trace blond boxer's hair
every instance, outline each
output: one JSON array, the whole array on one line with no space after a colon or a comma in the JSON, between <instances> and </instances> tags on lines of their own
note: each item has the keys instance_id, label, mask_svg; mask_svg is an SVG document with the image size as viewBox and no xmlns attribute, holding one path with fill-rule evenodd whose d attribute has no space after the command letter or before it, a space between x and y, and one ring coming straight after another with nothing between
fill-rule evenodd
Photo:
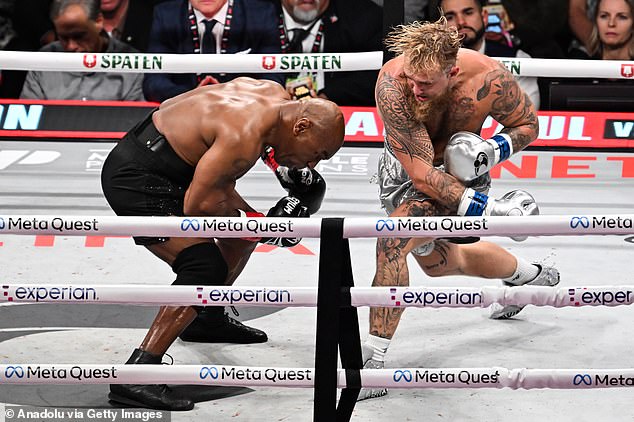
<instances>
[{"instance_id":1,"label":"blond boxer's hair","mask_svg":"<svg viewBox=\"0 0 634 422\"><path fill-rule=\"evenodd\" d=\"M384 43L388 50L399 55L404 55L413 71L432 71L440 69L447 72L456 62L457 56L461 43L461 37L455 27L448 25L446 18L443 16L435 22L420 22L416 21L406 25L399 25L390 33L386 37Z\"/></svg>"}]
</instances>

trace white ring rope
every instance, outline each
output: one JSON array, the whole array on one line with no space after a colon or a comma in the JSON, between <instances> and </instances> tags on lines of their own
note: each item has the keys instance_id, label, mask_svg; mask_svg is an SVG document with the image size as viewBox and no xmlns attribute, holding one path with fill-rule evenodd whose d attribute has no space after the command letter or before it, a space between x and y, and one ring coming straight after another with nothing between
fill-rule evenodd
<instances>
[{"instance_id":1,"label":"white ring rope","mask_svg":"<svg viewBox=\"0 0 634 422\"><path fill-rule=\"evenodd\" d=\"M74 304L78 303L185 306L189 305L218 306L240 305L282 307L317 307L317 287L270 287L184 286L126 285L73 285L65 284L0 284L0 303L59 303ZM494 303L505 305L527 305L561 307L634 305L634 286L565 287L531 286L503 287L350 287L351 305L355 307L369 306L435 308L484 308Z\"/></svg>"},{"instance_id":2,"label":"white ring rope","mask_svg":"<svg viewBox=\"0 0 634 422\"><path fill-rule=\"evenodd\" d=\"M218 73L245 73L319 71L355 71L380 69L383 63L383 52L299 54L227 54L219 55L183 54L160 54L156 53L138 54L114 53L68 53L44 52L0 51L0 68L7 70L74 71L96 72L191 73L211 72ZM533 77L563 77L634 78L634 61L587 60L520 58L494 58L503 63L515 75Z\"/></svg>"},{"instance_id":3,"label":"white ring rope","mask_svg":"<svg viewBox=\"0 0 634 422\"><path fill-rule=\"evenodd\" d=\"M80 236L147 236L236 238L245 237L283 237L320 238L321 218L287 218L271 217L255 218L233 217L142 217L120 216L68 216L32 215L0 215L0 234ZM614 235L634 234L634 214L604 214L600 215L549 215L529 216L457 217L404 217L394 218L384 217L344 218L344 238L385 237L438 237L489 236Z\"/></svg>"},{"instance_id":4,"label":"white ring rope","mask_svg":"<svg viewBox=\"0 0 634 422\"><path fill-rule=\"evenodd\" d=\"M32 364L0 364L0 385L5 384L31 385L36 384L74 385L97 384L189 384L223 386L314 387L314 368L253 367L216 365L115 365L81 364ZM537 369L492 367L488 368L416 368L366 369L360 370L362 387L374 388L379 387L416 389L427 388L497 388L526 389L546 388L555 389L578 389L630 387L634 386L634 369ZM337 388L347 388L346 371L340 369L337 373Z\"/></svg>"}]
</instances>

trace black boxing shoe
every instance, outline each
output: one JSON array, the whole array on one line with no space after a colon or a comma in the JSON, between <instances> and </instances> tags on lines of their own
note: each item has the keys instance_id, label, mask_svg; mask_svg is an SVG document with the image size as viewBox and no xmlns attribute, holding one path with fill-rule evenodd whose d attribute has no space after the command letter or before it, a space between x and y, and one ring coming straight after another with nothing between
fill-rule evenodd
<instances>
[{"instance_id":1,"label":"black boxing shoe","mask_svg":"<svg viewBox=\"0 0 634 422\"><path fill-rule=\"evenodd\" d=\"M148 385L126 384L111 384L108 397L110 401L134 407L148 408L160 410L177 411L185 411L193 409L194 405L193 401L185 398L179 397L166 385ZM161 364L161 356L153 355L136 348L126 364Z\"/></svg>"},{"instance_id":2,"label":"black boxing shoe","mask_svg":"<svg viewBox=\"0 0 634 422\"><path fill-rule=\"evenodd\" d=\"M203 343L231 343L242 344L263 343L268 340L266 333L258 329L247 326L227 315L224 311L224 307L205 307L200 310L196 319L183 331L179 337L183 341Z\"/></svg>"}]
</instances>

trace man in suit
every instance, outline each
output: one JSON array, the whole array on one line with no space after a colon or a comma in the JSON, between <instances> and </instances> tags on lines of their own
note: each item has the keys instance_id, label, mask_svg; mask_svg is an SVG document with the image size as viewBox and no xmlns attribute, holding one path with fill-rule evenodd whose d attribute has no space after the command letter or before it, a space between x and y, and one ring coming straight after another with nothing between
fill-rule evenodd
<instances>
[{"instance_id":1,"label":"man in suit","mask_svg":"<svg viewBox=\"0 0 634 422\"><path fill-rule=\"evenodd\" d=\"M94 100L143 101L142 84L143 75L138 73L94 72L59 72L34 70L28 72L20 97L26 99L53 99L66 100L71 99ZM99 0L53 0L51 7L51 17L59 40L46 45L39 51L50 52L98 53L136 53L137 51L128 45L109 36L103 29L103 16L100 11Z\"/></svg>"},{"instance_id":2,"label":"man in suit","mask_svg":"<svg viewBox=\"0 0 634 422\"><path fill-rule=\"evenodd\" d=\"M149 37L152 21L153 9L158 0L101 0L101 10L104 17L104 28L112 37L120 40L132 46L141 52L147 52Z\"/></svg>"},{"instance_id":3,"label":"man in suit","mask_svg":"<svg viewBox=\"0 0 634 422\"><path fill-rule=\"evenodd\" d=\"M155 6L148 51L155 53L178 53L185 54L198 53L221 54L250 53L280 53L280 48L275 4L267 0L217 0L212 2L199 0L171 0ZM147 100L160 102L201 85L232 80L236 77L247 75L237 73L219 74L179 74L147 73L145 77L143 87ZM259 75L248 75L257 78L270 79L283 84L283 75L268 73Z\"/></svg>"},{"instance_id":4,"label":"man in suit","mask_svg":"<svg viewBox=\"0 0 634 422\"><path fill-rule=\"evenodd\" d=\"M504 38L500 36L501 40L487 39L487 22L489 22L489 14L485 6L487 0L441 0L438 4L450 25L456 27L463 37L462 42L463 47L478 51L490 57L507 57L528 58L532 57L525 52L504 42ZM530 98L537 111L540 106L540 93L536 77L518 76L517 80L519 85ZM493 25L489 29L499 31L503 28L499 25ZM490 35L501 34L497 32Z\"/></svg>"},{"instance_id":5,"label":"man in suit","mask_svg":"<svg viewBox=\"0 0 634 422\"><path fill-rule=\"evenodd\" d=\"M287 53L336 53L378 51L382 50L382 9L370 0L280 0L278 19L280 27L282 52ZM293 79L311 77L317 96L331 100L339 105L374 106L374 85L378 74L376 70L350 72L317 72L309 74L288 75L287 85L293 85Z\"/></svg>"}]
</instances>

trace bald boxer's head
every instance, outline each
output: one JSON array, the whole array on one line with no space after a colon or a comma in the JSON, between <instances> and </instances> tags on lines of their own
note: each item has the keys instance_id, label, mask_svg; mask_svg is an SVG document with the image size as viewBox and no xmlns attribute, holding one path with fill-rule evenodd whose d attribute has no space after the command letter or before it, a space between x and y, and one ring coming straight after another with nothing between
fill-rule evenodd
<instances>
[{"instance_id":1,"label":"bald boxer's head","mask_svg":"<svg viewBox=\"0 0 634 422\"><path fill-rule=\"evenodd\" d=\"M276 148L276 160L281 164L289 167L302 168L308 166L313 167L321 160L331 158L343 143L345 131L344 119L341 111L335 103L321 98L309 98L294 102L298 109L291 123L292 137L283 145Z\"/></svg>"}]
</instances>

